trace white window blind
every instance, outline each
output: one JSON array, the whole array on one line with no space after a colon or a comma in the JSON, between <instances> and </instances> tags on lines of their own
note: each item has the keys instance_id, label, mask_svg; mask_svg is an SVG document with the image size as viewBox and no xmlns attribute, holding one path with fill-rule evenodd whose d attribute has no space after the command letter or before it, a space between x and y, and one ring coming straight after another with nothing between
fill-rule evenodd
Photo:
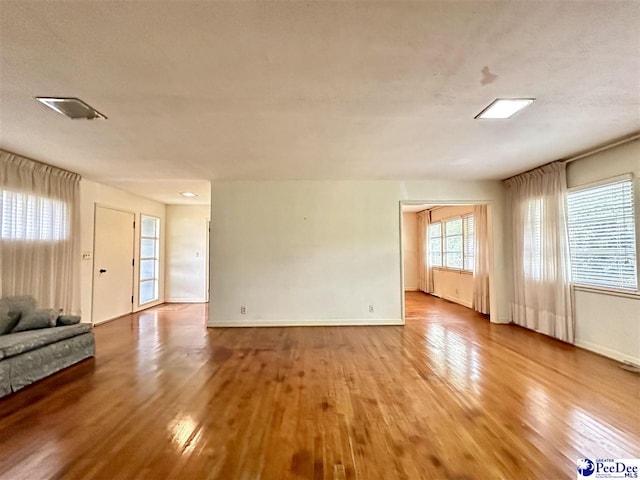
<instances>
[{"instance_id":1,"label":"white window blind","mask_svg":"<svg viewBox=\"0 0 640 480\"><path fill-rule=\"evenodd\" d=\"M445 266L454 269L463 269L463 233L462 218L459 217L445 221L444 255L445 261Z\"/></svg>"},{"instance_id":2,"label":"white window blind","mask_svg":"<svg viewBox=\"0 0 640 480\"><path fill-rule=\"evenodd\" d=\"M23 241L61 241L67 239L69 232L69 216L67 204L60 200L5 190L0 190L0 239Z\"/></svg>"},{"instance_id":3,"label":"white window blind","mask_svg":"<svg viewBox=\"0 0 640 480\"><path fill-rule=\"evenodd\" d=\"M474 227L474 216L471 214L463 217L464 252L464 270L473 271L475 266L474 255L475 248Z\"/></svg>"},{"instance_id":4,"label":"white window blind","mask_svg":"<svg viewBox=\"0 0 640 480\"><path fill-rule=\"evenodd\" d=\"M571 192L567 195L568 221L571 263L572 282L577 284L607 287L634 291L638 288L633 196L633 185L631 179Z\"/></svg>"},{"instance_id":5,"label":"white window blind","mask_svg":"<svg viewBox=\"0 0 640 480\"><path fill-rule=\"evenodd\" d=\"M428 242L429 248L430 262L431 266L442 267L442 225L440 222L429 224L429 233Z\"/></svg>"},{"instance_id":6,"label":"white window blind","mask_svg":"<svg viewBox=\"0 0 640 480\"><path fill-rule=\"evenodd\" d=\"M542 223L543 219L542 206L542 198L536 198L529 201L526 206L524 232L524 243L523 268L525 277L531 280L541 281L542 277Z\"/></svg>"}]
</instances>

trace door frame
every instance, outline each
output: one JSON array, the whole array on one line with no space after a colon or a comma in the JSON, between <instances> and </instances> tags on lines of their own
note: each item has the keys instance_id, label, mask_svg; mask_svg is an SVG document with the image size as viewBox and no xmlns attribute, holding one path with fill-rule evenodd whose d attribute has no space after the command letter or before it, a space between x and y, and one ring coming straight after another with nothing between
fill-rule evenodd
<instances>
[{"instance_id":1,"label":"door frame","mask_svg":"<svg viewBox=\"0 0 640 480\"><path fill-rule=\"evenodd\" d=\"M210 248L211 226L211 220L207 218L205 221L206 243L205 248L205 278L206 276L205 285L205 303L209 303L210 299Z\"/></svg>"},{"instance_id":2,"label":"door frame","mask_svg":"<svg viewBox=\"0 0 640 480\"><path fill-rule=\"evenodd\" d=\"M137 212L135 211L112 206L96 202L94 203L93 220L93 253L91 279L92 284L91 293L91 323L94 324L103 323L114 319L103 320L97 323L95 320L95 287L96 251L97 223L97 209L100 208L108 209L134 215L134 224L132 229L133 239L133 245L132 258L135 262L136 254L136 230L138 219ZM132 265L132 298L135 294L135 265ZM134 310L134 304L132 301L131 306L131 314Z\"/></svg>"},{"instance_id":3,"label":"door frame","mask_svg":"<svg viewBox=\"0 0 640 480\"><path fill-rule=\"evenodd\" d=\"M405 317L404 265L403 238L403 206L418 205L450 206L471 205L487 205L487 219L488 221L487 230L489 234L489 258L490 256L489 275L490 311L489 317L491 322L499 322L495 282L495 254L494 250L495 236L494 232L496 220L494 213L494 202L490 200L457 200L453 201L431 200L401 200L398 207L399 215L400 285L401 307L401 317L403 326L406 322Z\"/></svg>"}]
</instances>

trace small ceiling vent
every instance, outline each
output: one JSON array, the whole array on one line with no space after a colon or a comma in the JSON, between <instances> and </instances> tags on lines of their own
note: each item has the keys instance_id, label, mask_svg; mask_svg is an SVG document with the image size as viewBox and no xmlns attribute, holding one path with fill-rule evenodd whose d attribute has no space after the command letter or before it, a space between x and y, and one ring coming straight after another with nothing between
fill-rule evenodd
<instances>
[{"instance_id":1,"label":"small ceiling vent","mask_svg":"<svg viewBox=\"0 0 640 480\"><path fill-rule=\"evenodd\" d=\"M98 119L106 119L108 118L83 101L77 98L65 98L43 97L35 97L38 101L57 112L71 119L85 119L89 120Z\"/></svg>"}]
</instances>

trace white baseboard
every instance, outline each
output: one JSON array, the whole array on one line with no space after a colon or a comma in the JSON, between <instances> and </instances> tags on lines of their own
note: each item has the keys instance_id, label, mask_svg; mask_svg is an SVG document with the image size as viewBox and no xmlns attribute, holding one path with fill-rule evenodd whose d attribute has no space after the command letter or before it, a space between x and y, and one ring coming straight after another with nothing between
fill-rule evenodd
<instances>
[{"instance_id":1,"label":"white baseboard","mask_svg":"<svg viewBox=\"0 0 640 480\"><path fill-rule=\"evenodd\" d=\"M263 320L259 319L251 320L210 320L207 325L209 327L279 327L305 326L367 326L404 325L402 319L370 319L330 319L314 320L308 319L304 320Z\"/></svg>"},{"instance_id":2,"label":"white baseboard","mask_svg":"<svg viewBox=\"0 0 640 480\"><path fill-rule=\"evenodd\" d=\"M619 361L626 361L636 365L640 365L640 358L636 357L599 345L586 341L580 340L576 340L575 343L576 346L599 354L612 359Z\"/></svg>"},{"instance_id":3,"label":"white baseboard","mask_svg":"<svg viewBox=\"0 0 640 480\"><path fill-rule=\"evenodd\" d=\"M165 303L206 303L206 299L202 298L169 298L165 300Z\"/></svg>"},{"instance_id":4,"label":"white baseboard","mask_svg":"<svg viewBox=\"0 0 640 480\"><path fill-rule=\"evenodd\" d=\"M472 308L473 306L472 302L466 301L462 299L455 297L447 295L440 295L434 294L437 296L444 299L464 306L468 308Z\"/></svg>"},{"instance_id":5,"label":"white baseboard","mask_svg":"<svg viewBox=\"0 0 640 480\"><path fill-rule=\"evenodd\" d=\"M96 326L104 324L112 321L117 320L126 316L130 315L135 312L131 312L133 313L127 313L120 316L115 317L106 319L100 321L94 322L92 322L94 326Z\"/></svg>"}]
</instances>

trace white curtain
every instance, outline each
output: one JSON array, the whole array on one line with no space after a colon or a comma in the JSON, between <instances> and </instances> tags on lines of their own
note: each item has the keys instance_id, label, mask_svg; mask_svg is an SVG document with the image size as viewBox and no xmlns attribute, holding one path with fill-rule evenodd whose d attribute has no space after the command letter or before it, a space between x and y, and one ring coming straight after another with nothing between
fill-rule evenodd
<instances>
[{"instance_id":1,"label":"white curtain","mask_svg":"<svg viewBox=\"0 0 640 480\"><path fill-rule=\"evenodd\" d=\"M428 248L428 234L430 222L430 212L425 210L417 213L418 225L418 260L419 264L418 269L418 289L426 293L433 293L433 272L430 263Z\"/></svg>"},{"instance_id":2,"label":"white curtain","mask_svg":"<svg viewBox=\"0 0 640 480\"><path fill-rule=\"evenodd\" d=\"M61 308L65 313L80 314L80 245L79 188L80 176L0 150L0 297L19 295L33 295L41 307Z\"/></svg>"},{"instance_id":3,"label":"white curtain","mask_svg":"<svg viewBox=\"0 0 640 480\"><path fill-rule=\"evenodd\" d=\"M511 306L512 319L515 323L570 343L574 343L574 325L570 292L570 263L565 205L566 187L566 165L561 162L556 162L507 180L507 206L510 210L510 219L512 231L513 259L513 302Z\"/></svg>"},{"instance_id":4,"label":"white curtain","mask_svg":"<svg viewBox=\"0 0 640 480\"><path fill-rule=\"evenodd\" d=\"M490 259L487 212L487 205L475 205L473 210L474 226L474 245L475 261L473 277L473 309L481 313L486 314L490 314L489 277Z\"/></svg>"}]
</instances>

